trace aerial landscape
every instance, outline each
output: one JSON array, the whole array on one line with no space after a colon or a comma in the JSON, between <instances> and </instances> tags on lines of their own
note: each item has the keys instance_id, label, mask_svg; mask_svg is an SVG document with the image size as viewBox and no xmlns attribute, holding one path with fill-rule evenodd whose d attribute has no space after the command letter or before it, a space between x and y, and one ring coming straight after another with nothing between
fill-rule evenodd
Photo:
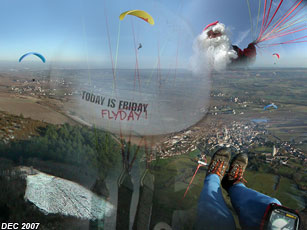
<instances>
[{"instance_id":1,"label":"aerial landscape","mask_svg":"<svg viewBox=\"0 0 307 230\"><path fill-rule=\"evenodd\" d=\"M214 1L204 0L185 1L141 0L88 1L30 0L28 1L1 1L0 27L2 32L0 49L0 229L138 230L304 230L307 225L307 62L306 30L307 2L303 0Z\"/></svg>"},{"instance_id":2,"label":"aerial landscape","mask_svg":"<svg viewBox=\"0 0 307 230\"><path fill-rule=\"evenodd\" d=\"M206 172L202 170L198 173L187 195L187 199L181 199L196 168L198 155L206 153L209 159L219 145L233 146L234 151L243 151L248 153L250 161L246 175L248 186L278 198L285 204L301 211L305 209L307 200L307 183L306 179L307 149L306 123L305 119L307 111L306 97L305 93L307 70L303 69L244 69L214 74L208 113L200 122L181 132L148 139L152 143L150 152L145 154L144 144L134 167L135 172L132 177L139 178L146 167L155 179L152 185L153 198L152 203L152 223L163 221L170 224L191 226L195 213L189 211L194 210ZM28 219L27 215L18 212L14 208L19 202L37 216L37 209L17 194L23 191L12 192L10 184L14 186L25 186L23 180L16 178L16 173L12 174L10 181L7 173L18 172L23 175L32 175L31 170L60 177L82 185L92 191L97 191L108 201L112 201L112 181L120 170L121 153L118 136L109 134L78 123L61 111L61 106L68 101L72 101L74 89L70 88L64 77L61 90L49 96L47 92L53 91L46 79L37 75L35 83L30 78L8 73L1 73L1 138L4 142L1 146L1 183L8 185L8 194L1 192L1 207L9 207L12 220L17 218ZM64 222L56 216L50 217L41 215L38 219L49 224L54 221L55 226L64 226L70 221L80 225L85 224L83 220L76 221L68 217ZM278 110L263 110L264 106L272 101L279 106ZM13 201L15 205L7 198L9 193L20 198ZM106 147L100 140L98 147L95 143L97 139L109 141ZM80 209L75 218L83 213ZM111 154L104 155L106 150ZM289 90L285 96L285 88ZM145 159L148 165L143 164ZM32 109L25 109L21 106Z\"/></svg>"}]
</instances>

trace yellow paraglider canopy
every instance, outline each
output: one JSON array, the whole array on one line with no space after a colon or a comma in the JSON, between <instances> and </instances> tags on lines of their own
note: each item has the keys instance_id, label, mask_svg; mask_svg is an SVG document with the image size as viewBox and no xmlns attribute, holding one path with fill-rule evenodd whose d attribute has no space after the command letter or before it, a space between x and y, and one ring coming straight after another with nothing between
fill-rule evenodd
<instances>
[{"instance_id":1,"label":"yellow paraglider canopy","mask_svg":"<svg viewBox=\"0 0 307 230\"><path fill-rule=\"evenodd\" d=\"M123 20L124 19L126 15L132 15L140 18L152 25L154 25L154 20L151 15L146 12L142 10L132 10L124 12L119 16L120 20Z\"/></svg>"}]
</instances>

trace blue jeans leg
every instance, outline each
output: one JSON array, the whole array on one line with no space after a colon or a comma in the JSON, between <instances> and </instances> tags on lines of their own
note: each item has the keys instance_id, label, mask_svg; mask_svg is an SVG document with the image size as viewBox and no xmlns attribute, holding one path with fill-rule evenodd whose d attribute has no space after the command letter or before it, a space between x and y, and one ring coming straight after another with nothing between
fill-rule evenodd
<instances>
[{"instance_id":1,"label":"blue jeans leg","mask_svg":"<svg viewBox=\"0 0 307 230\"><path fill-rule=\"evenodd\" d=\"M219 176L215 174L211 174L205 177L204 186L200 195L198 206L198 212L197 229L208 230L235 230L235 223L232 215L226 204L222 195Z\"/></svg>"},{"instance_id":2,"label":"blue jeans leg","mask_svg":"<svg viewBox=\"0 0 307 230\"><path fill-rule=\"evenodd\" d=\"M281 205L281 204L278 200L246 187L244 184L240 183L232 186L229 190L229 195L231 199L232 204L237 213L239 217L240 224L243 229L253 230L254 229L259 229L260 225L266 209L269 204L274 203Z\"/></svg>"}]
</instances>

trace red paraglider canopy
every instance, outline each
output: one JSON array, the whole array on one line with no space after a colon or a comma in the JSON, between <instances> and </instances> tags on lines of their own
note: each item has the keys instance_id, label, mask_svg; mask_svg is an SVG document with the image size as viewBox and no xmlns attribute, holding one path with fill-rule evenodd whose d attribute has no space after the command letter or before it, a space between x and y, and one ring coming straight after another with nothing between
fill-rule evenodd
<instances>
[{"instance_id":1,"label":"red paraglider canopy","mask_svg":"<svg viewBox=\"0 0 307 230\"><path fill-rule=\"evenodd\" d=\"M279 60L280 56L278 53L274 53L271 55L276 55Z\"/></svg>"}]
</instances>

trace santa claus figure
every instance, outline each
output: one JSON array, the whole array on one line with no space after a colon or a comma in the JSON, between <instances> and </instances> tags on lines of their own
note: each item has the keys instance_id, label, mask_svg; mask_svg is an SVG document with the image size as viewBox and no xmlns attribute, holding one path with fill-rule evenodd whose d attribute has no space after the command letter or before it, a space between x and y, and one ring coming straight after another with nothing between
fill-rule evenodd
<instances>
[{"instance_id":1,"label":"santa claus figure","mask_svg":"<svg viewBox=\"0 0 307 230\"><path fill-rule=\"evenodd\" d=\"M225 69L228 65L239 64L245 64L248 62L255 60L256 54L256 48L254 43L250 43L247 48L242 51L238 46L232 45L228 36L225 29L225 25L216 21L206 26L203 31L201 35L198 36L198 40L199 46L204 52L206 52L210 63L216 70L220 70Z\"/></svg>"},{"instance_id":2,"label":"santa claus figure","mask_svg":"<svg viewBox=\"0 0 307 230\"><path fill-rule=\"evenodd\" d=\"M205 61L209 68L211 68L217 71L221 71L226 69L227 65L231 63L232 59L236 59L237 55L236 51L232 48L229 37L226 35L225 25L217 21L206 26L201 34L197 37L196 42L196 48L198 49L198 53L202 55L201 60Z\"/></svg>"}]
</instances>

